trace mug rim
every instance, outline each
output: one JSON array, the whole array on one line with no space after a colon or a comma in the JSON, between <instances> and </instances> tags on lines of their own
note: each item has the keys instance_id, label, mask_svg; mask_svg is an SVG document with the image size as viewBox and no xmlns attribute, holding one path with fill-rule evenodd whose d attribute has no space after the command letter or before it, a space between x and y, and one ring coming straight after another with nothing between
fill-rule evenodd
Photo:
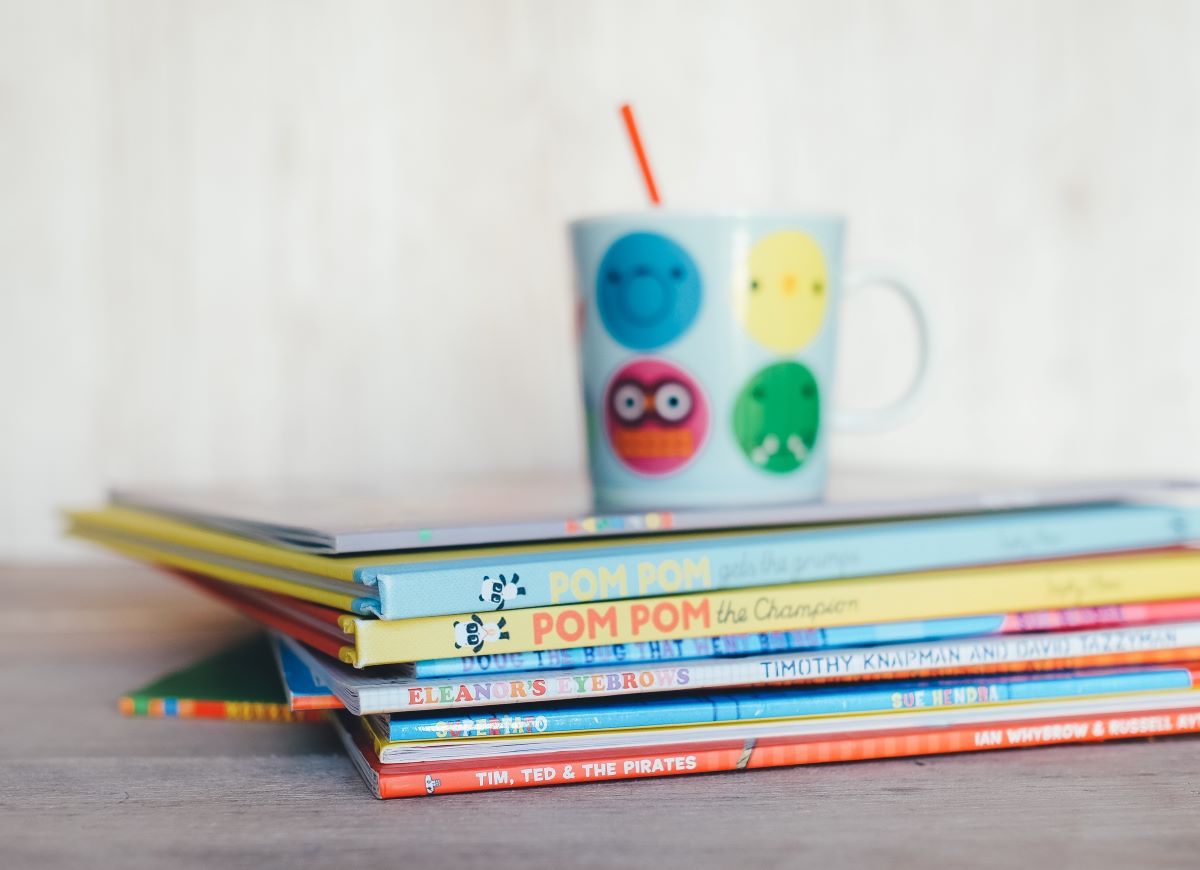
<instances>
[{"instance_id":1,"label":"mug rim","mask_svg":"<svg viewBox=\"0 0 1200 870\"><path fill-rule=\"evenodd\" d=\"M641 210L628 210L600 213L573 218L568 221L568 227L574 228L614 221L631 222L641 220L655 220L659 219L741 221L756 219L788 219L824 221L842 224L846 223L846 215L831 211L778 208L729 207L716 209L648 207Z\"/></svg>"}]
</instances>

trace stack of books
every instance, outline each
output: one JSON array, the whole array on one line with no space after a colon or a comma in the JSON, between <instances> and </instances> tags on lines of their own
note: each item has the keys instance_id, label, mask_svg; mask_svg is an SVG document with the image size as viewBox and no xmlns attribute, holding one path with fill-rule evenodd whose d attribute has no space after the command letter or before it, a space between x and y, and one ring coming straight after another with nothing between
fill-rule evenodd
<instances>
[{"instance_id":1,"label":"stack of books","mask_svg":"<svg viewBox=\"0 0 1200 870\"><path fill-rule=\"evenodd\" d=\"M157 566L269 628L269 641L254 641L121 700L126 713L305 720L324 707L370 789L380 798L490 790L1200 732L1200 549L1200 518L1190 485L1142 483L943 493L904 498L833 500L818 505L547 519L535 510L496 509L522 500L492 493L487 509L429 511L425 517L332 525L296 499L285 505L118 492L107 508L70 514L71 533Z\"/></svg>"}]
</instances>

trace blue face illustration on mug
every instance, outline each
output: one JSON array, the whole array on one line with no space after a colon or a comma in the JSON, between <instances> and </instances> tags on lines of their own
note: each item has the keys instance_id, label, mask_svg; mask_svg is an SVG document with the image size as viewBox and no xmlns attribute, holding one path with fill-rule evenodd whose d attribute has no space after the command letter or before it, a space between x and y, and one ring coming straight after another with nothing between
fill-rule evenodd
<instances>
[{"instance_id":1,"label":"blue face illustration on mug","mask_svg":"<svg viewBox=\"0 0 1200 870\"><path fill-rule=\"evenodd\" d=\"M611 336L622 345L632 350L651 350L670 343L684 333L696 318L701 302L701 283L699 271L689 254L678 244L662 235L649 232L636 232L621 237L610 246L599 267L596 279L597 306L604 325Z\"/></svg>"}]
</instances>

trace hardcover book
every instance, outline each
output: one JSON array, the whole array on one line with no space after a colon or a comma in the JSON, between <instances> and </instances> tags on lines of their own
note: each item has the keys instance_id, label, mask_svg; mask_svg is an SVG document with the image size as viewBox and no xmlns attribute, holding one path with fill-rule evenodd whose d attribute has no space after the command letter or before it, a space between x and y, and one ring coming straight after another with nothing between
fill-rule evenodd
<instances>
[{"instance_id":1,"label":"hardcover book","mask_svg":"<svg viewBox=\"0 0 1200 870\"><path fill-rule=\"evenodd\" d=\"M802 632L728 636L688 641L671 641L521 655L438 660L393 666L389 669L398 676L424 678L452 677L467 678L530 671L558 670L568 668L627 668L637 665L707 658L717 659L862 646L880 646L947 639L1193 621L1200 622L1200 600L1191 600L1006 614L901 623L889 623ZM318 665L310 669L296 651L278 635L273 641L286 689L298 688L307 692L331 691Z\"/></svg>"},{"instance_id":2,"label":"hardcover book","mask_svg":"<svg viewBox=\"0 0 1200 870\"><path fill-rule=\"evenodd\" d=\"M529 747L547 751L594 746L602 733L656 728L675 729L725 723L858 715L878 716L904 711L1012 705L1031 702L1138 693L1193 690L1200 665L1168 667L1139 667L916 681L882 681L832 687L775 688L768 690L733 690L716 693L683 692L661 696L648 696L633 702L618 698L513 707L494 707L463 715L453 710L440 715L400 714L373 716L368 719L380 760L386 763L413 760L446 760L506 753Z\"/></svg>"},{"instance_id":3,"label":"hardcover book","mask_svg":"<svg viewBox=\"0 0 1200 870\"><path fill-rule=\"evenodd\" d=\"M277 637L353 714L470 709L506 705L770 685L828 684L849 681L905 679L1195 662L1200 660L1200 621L1092 630L1020 634L734 658L710 658L663 664L567 669L441 678L414 678L398 668L355 669L318 652L285 633Z\"/></svg>"},{"instance_id":4,"label":"hardcover book","mask_svg":"<svg viewBox=\"0 0 1200 870\"><path fill-rule=\"evenodd\" d=\"M1195 599L1020 612L836 627L832 628L717 636L708 638L656 641L555 650L413 661L410 675L418 677L468 676L481 674L611 665L618 666L713 657L729 657L966 637L1200 620L1200 599Z\"/></svg>"},{"instance_id":5,"label":"hardcover book","mask_svg":"<svg viewBox=\"0 0 1200 870\"><path fill-rule=\"evenodd\" d=\"M603 605L530 608L486 616L476 613L392 621L360 618L281 596L237 587L185 572L181 576L271 625L263 613L268 610L309 626L322 640L313 644L358 667L450 657L591 647L597 645L713 637L717 635L803 630L881 622L944 618L993 613L998 609L1022 611L1200 598L1200 551L1173 551L840 580L609 602Z\"/></svg>"},{"instance_id":6,"label":"hardcover book","mask_svg":"<svg viewBox=\"0 0 1200 870\"><path fill-rule=\"evenodd\" d=\"M703 773L726 772L798 765L1104 741L1200 732L1200 705L1194 692L1150 693L1114 698L1086 698L1065 702L1035 703L997 709L988 708L796 721L782 728L776 725L743 725L704 740L656 741L638 740L652 731L636 732L625 746L435 762L380 763L370 734L363 722L341 713L334 719L346 750L373 794L380 798L409 797Z\"/></svg>"},{"instance_id":7,"label":"hardcover book","mask_svg":"<svg viewBox=\"0 0 1200 870\"><path fill-rule=\"evenodd\" d=\"M401 619L469 613L502 613L539 607L582 605L668 595L924 571L1179 546L1200 538L1200 510L1173 506L1113 505L986 513L967 516L760 531L736 531L683 534L605 542L579 541L335 557L302 553L138 511L114 508L71 514L71 533L137 558L208 574L224 581L290 595L364 616Z\"/></svg>"},{"instance_id":8,"label":"hardcover book","mask_svg":"<svg viewBox=\"0 0 1200 870\"><path fill-rule=\"evenodd\" d=\"M1092 503L1150 500L1195 489L1190 481L1140 480L1088 482L1033 480L967 480L961 475L948 478L834 472L825 501L776 506L740 506L717 509L595 515L586 513L587 492L581 481L557 475L533 475L487 480L454 479L406 480L401 497L394 491L335 492L291 486L249 491L162 491L123 489L112 492L113 504L145 510L297 549L334 553L472 546L517 541L554 541L585 537L643 535L673 530L704 530L821 524Z\"/></svg>"},{"instance_id":9,"label":"hardcover book","mask_svg":"<svg viewBox=\"0 0 1200 870\"><path fill-rule=\"evenodd\" d=\"M201 718L261 721L318 721L321 714L306 711L314 707L290 706L275 662L272 642L261 633L155 680L123 696L118 703L119 711L125 716L161 718ZM335 705L327 702L325 708Z\"/></svg>"}]
</instances>

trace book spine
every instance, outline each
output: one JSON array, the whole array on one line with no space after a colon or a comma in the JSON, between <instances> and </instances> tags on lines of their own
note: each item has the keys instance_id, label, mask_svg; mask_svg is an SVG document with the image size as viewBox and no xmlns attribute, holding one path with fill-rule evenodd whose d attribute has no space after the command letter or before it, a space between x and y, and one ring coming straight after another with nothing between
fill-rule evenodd
<instances>
[{"instance_id":1,"label":"book spine","mask_svg":"<svg viewBox=\"0 0 1200 870\"><path fill-rule=\"evenodd\" d=\"M952 520L877 524L856 528L812 529L790 533L716 535L694 542L614 547L610 545L545 555L501 554L482 558L357 569L358 582L377 584L383 619L401 619L480 611L497 611L820 580L879 575L1170 546L1182 544L1185 531L1178 509L1163 507L1115 507L1048 512L1044 514L1001 514Z\"/></svg>"},{"instance_id":2,"label":"book spine","mask_svg":"<svg viewBox=\"0 0 1200 870\"><path fill-rule=\"evenodd\" d=\"M419 661L412 664L416 677L430 677L613 665L798 651L878 643L893 643L992 634L1003 630L1005 617L1000 615L981 616L796 631L732 635L679 640L670 640L567 649Z\"/></svg>"},{"instance_id":3,"label":"book spine","mask_svg":"<svg viewBox=\"0 0 1200 870\"><path fill-rule=\"evenodd\" d=\"M329 694L327 695L295 695L289 696L289 709L295 712L310 712L343 709L344 705L335 695Z\"/></svg>"},{"instance_id":4,"label":"book spine","mask_svg":"<svg viewBox=\"0 0 1200 870\"><path fill-rule=\"evenodd\" d=\"M309 669L288 646L281 641L279 637L273 636L270 642L271 652L281 675L284 691L287 697L289 708L293 711L307 711L339 709L345 705L332 693L327 685L317 683Z\"/></svg>"},{"instance_id":5,"label":"book spine","mask_svg":"<svg viewBox=\"0 0 1200 870\"><path fill-rule=\"evenodd\" d=\"M1187 598L1200 595L1200 552L1182 551L1164 554L1121 556L808 583L579 605L521 609L483 616L475 613L392 621L342 616L338 624L355 642L339 655L356 666L417 661L422 659L585 647L606 644L707 637L717 635L800 630L882 622L940 618L1007 611L1050 609Z\"/></svg>"},{"instance_id":6,"label":"book spine","mask_svg":"<svg viewBox=\"0 0 1200 870\"><path fill-rule=\"evenodd\" d=\"M414 677L428 678L551 669L592 667L715 657L752 655L887 643L899 643L1009 633L1079 629L1171 621L1200 620L1200 600L1157 602L952 618L806 630L598 646L569 649L425 660L412 663Z\"/></svg>"},{"instance_id":7,"label":"book spine","mask_svg":"<svg viewBox=\"0 0 1200 870\"><path fill-rule=\"evenodd\" d=\"M684 696L639 703L577 703L559 708L491 709L476 717L391 718L387 734L390 742L456 743L522 735L558 734L672 726L692 726L710 723L874 713L937 708L956 708L1137 692L1193 688L1193 671L1187 668L1136 668L1123 671L1075 672L1059 676L1009 677L970 680L945 679L842 689L777 689L770 692L735 692L718 696Z\"/></svg>"},{"instance_id":8,"label":"book spine","mask_svg":"<svg viewBox=\"0 0 1200 870\"><path fill-rule=\"evenodd\" d=\"M1007 614L998 633L1017 633L1083 629L1092 627L1146 624L1200 620L1200 599L1127 603L1102 606L1033 611Z\"/></svg>"},{"instance_id":9,"label":"book spine","mask_svg":"<svg viewBox=\"0 0 1200 870\"><path fill-rule=\"evenodd\" d=\"M524 736L696 724L723 721L720 705L712 698L686 698L674 703L612 705L608 707L537 709L524 712L519 708L486 710L477 717L427 718L412 720L390 720L387 740L396 743L418 742L427 743L444 741L448 743L522 735ZM735 708L737 701L729 700Z\"/></svg>"},{"instance_id":10,"label":"book spine","mask_svg":"<svg viewBox=\"0 0 1200 870\"><path fill-rule=\"evenodd\" d=\"M844 680L913 678L1194 661L1200 658L1200 621L1144 627L1028 635L1015 635L735 659L708 659L674 665L538 672L448 680L405 680L394 686L361 689L359 698L364 712L395 712L524 703L743 686L822 683Z\"/></svg>"},{"instance_id":11,"label":"book spine","mask_svg":"<svg viewBox=\"0 0 1200 870\"><path fill-rule=\"evenodd\" d=\"M122 715L129 717L237 720L244 721L299 722L321 721L324 714L313 711L297 711L290 709L287 704L266 702L241 702L164 697L126 696L119 699L118 708Z\"/></svg>"},{"instance_id":12,"label":"book spine","mask_svg":"<svg viewBox=\"0 0 1200 870\"><path fill-rule=\"evenodd\" d=\"M732 743L656 747L649 751L581 752L542 757L533 762L496 760L471 766L426 764L419 773L412 769L418 765L381 765L368 782L380 798L408 797L703 773L724 772L815 764L1104 741L1200 732L1200 706L1182 709L1152 710L1097 716L1056 716L1012 722L1000 721L959 726L872 732L867 734L808 738L771 738Z\"/></svg>"}]
</instances>

